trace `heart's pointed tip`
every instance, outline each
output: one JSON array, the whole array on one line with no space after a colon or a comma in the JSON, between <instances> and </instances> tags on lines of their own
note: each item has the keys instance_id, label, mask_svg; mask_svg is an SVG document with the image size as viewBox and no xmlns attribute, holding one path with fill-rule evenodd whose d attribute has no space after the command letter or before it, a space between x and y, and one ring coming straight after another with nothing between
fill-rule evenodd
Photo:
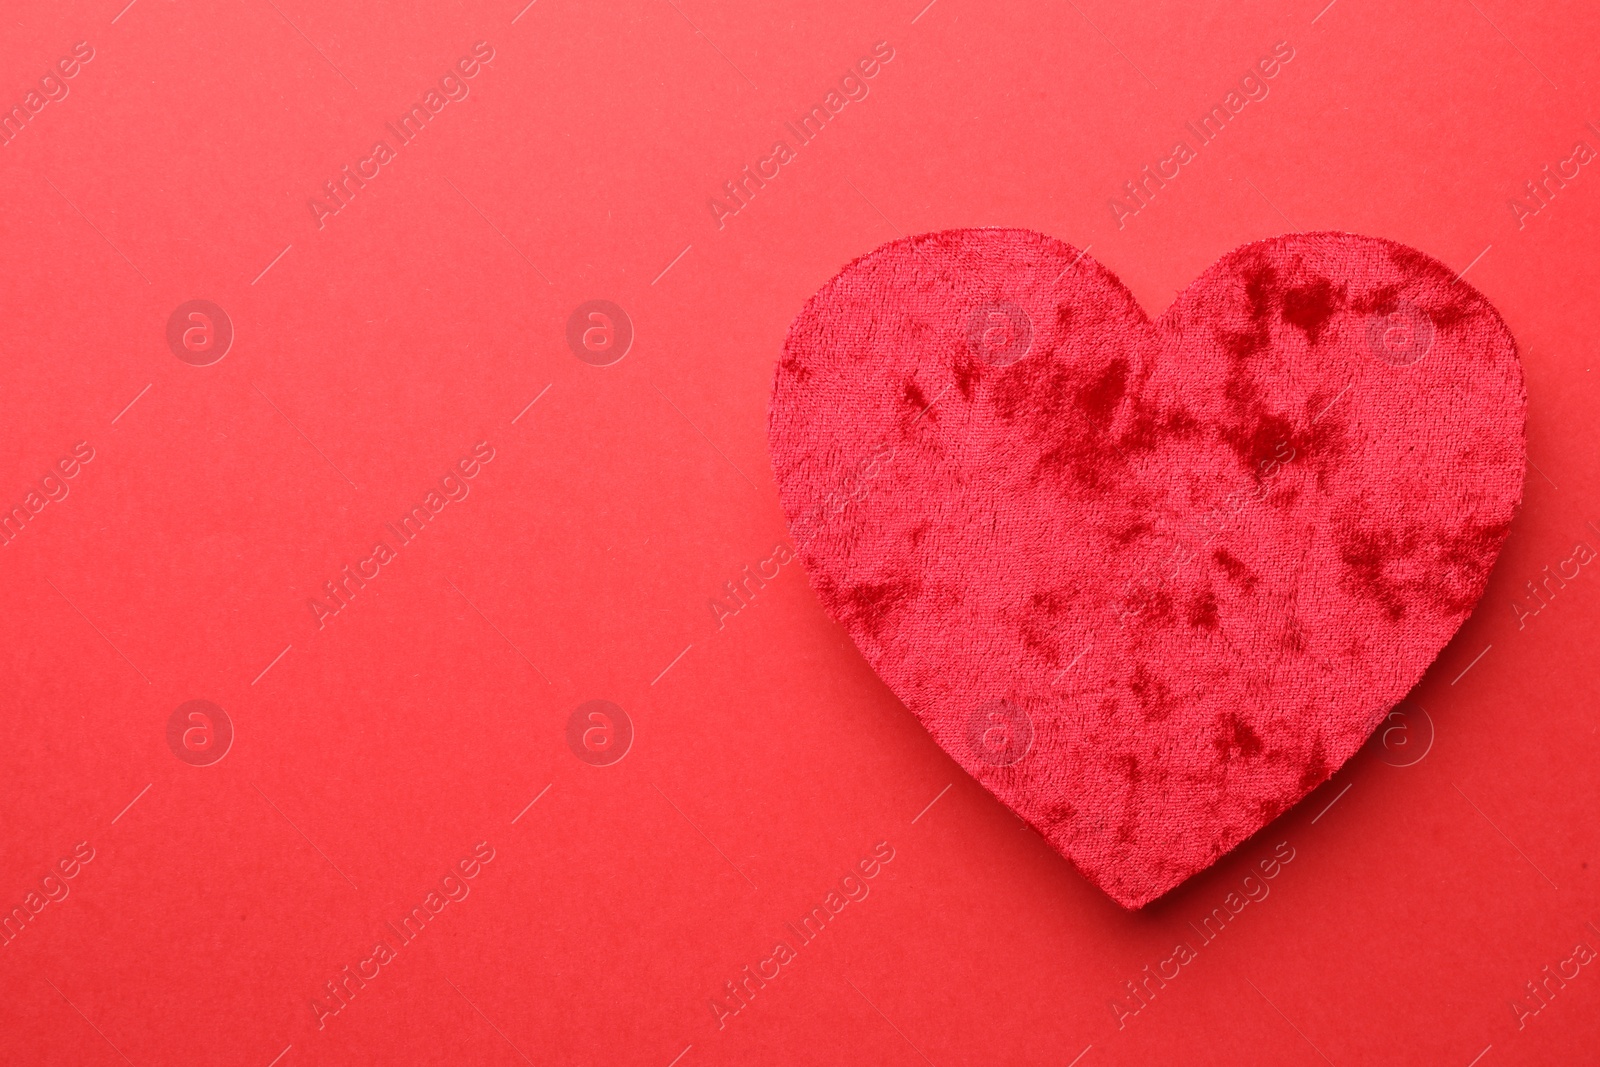
<instances>
[{"instance_id":1,"label":"heart's pointed tip","mask_svg":"<svg viewBox=\"0 0 1600 1067\"><path fill-rule=\"evenodd\" d=\"M1114 902L1126 910L1132 912L1140 910L1166 892L1148 895L1142 894L1135 896L1130 896L1114 893L1108 894Z\"/></svg>"},{"instance_id":2,"label":"heart's pointed tip","mask_svg":"<svg viewBox=\"0 0 1600 1067\"><path fill-rule=\"evenodd\" d=\"M1200 871L1196 871L1175 881L1160 885L1142 885L1112 884L1104 881L1084 871L1087 880L1119 906L1130 912L1136 912L1164 897Z\"/></svg>"}]
</instances>

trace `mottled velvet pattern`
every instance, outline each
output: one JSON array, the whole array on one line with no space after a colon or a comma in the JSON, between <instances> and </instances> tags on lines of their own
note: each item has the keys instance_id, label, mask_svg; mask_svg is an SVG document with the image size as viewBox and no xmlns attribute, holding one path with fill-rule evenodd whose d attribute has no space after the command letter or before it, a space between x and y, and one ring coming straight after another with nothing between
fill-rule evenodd
<instances>
[{"instance_id":1,"label":"mottled velvet pattern","mask_svg":"<svg viewBox=\"0 0 1600 1067\"><path fill-rule=\"evenodd\" d=\"M1521 497L1525 458L1523 376L1512 336L1485 297L1429 256L1389 241L1336 233L1293 234L1244 246L1217 261L1153 322L1109 270L1071 246L1030 230L954 230L895 241L850 264L808 301L789 331L769 407L769 442L781 498L799 555L823 606L942 747L1118 903L1138 908L1208 866L1333 774L1417 681L1478 602Z\"/></svg>"}]
</instances>

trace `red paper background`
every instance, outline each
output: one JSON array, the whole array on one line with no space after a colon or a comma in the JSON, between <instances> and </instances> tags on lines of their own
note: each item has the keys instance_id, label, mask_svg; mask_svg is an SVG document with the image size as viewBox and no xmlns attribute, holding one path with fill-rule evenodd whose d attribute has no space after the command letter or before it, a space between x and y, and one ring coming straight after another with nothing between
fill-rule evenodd
<instances>
[{"instance_id":1,"label":"red paper background","mask_svg":"<svg viewBox=\"0 0 1600 1067\"><path fill-rule=\"evenodd\" d=\"M80 40L95 56L1 151L0 506L13 507L81 440L96 456L1 552L0 681L9 740L0 759L0 908L9 914L80 841L95 857L0 950L0 1059L15 1064L814 1063L1542 1063L1582 1061L1600 1038L1600 968L1585 966L1519 1027L1511 1002L1583 941L1598 949L1593 651L1600 576L1586 569L1518 627L1528 582L1599 539L1592 370L1600 181L1587 165L1521 226L1507 201L1595 134L1600 20L1576 2L1527 10L1501 0L1184 5L908 3L717 6L695 1L315 5L298 0L31 4L7 15L0 106L15 103ZM1027 226L1091 248L1155 312L1223 251L1286 229L1342 229L1396 239L1471 272L1523 345L1530 401L1527 499L1482 606L1414 694L1436 733L1420 762L1377 744L1219 866L1139 914L1123 913L958 770L879 683L792 566L719 629L708 601L787 538L765 455L765 404L783 333L802 302L844 263L899 233L985 224ZM484 439L497 453L429 529L320 630L306 603ZM1283 39L1296 55L1177 179L1120 229L1107 202ZM306 203L480 40L496 58L321 230ZM869 87L720 230L706 203L882 40L895 50ZM896 858L722 1029L708 1004L882 840ZM482 840L496 858L320 1030L310 1002ZM1110 1002L1181 939L1284 840L1296 858L1120 1029ZM194 368L167 348L168 315L196 297L224 307L237 333L224 360ZM596 297L625 307L636 336L620 363L591 367L567 347L567 316ZM195 768L167 747L167 719L192 698L225 708L237 735L223 761ZM566 741L572 709L599 697L625 709L636 737L620 763L588 766Z\"/></svg>"}]
</instances>

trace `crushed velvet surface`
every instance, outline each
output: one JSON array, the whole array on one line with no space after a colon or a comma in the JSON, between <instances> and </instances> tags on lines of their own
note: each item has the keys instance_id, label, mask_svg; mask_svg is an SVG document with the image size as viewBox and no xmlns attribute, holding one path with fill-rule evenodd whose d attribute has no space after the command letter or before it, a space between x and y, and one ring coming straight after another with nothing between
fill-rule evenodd
<instances>
[{"instance_id":1,"label":"crushed velvet surface","mask_svg":"<svg viewBox=\"0 0 1600 1067\"><path fill-rule=\"evenodd\" d=\"M1110 271L1067 244L1030 230L946 230L893 242L850 264L811 299L790 327L769 410L769 444L784 510L814 590L884 681L961 765L1121 905L1138 908L1204 868L1296 802L1344 763L1423 673L1477 603L1520 500L1525 462L1523 378L1513 339L1491 304L1437 260L1393 242L1338 233L1293 234L1241 247L1215 263L1153 322Z\"/></svg>"}]
</instances>

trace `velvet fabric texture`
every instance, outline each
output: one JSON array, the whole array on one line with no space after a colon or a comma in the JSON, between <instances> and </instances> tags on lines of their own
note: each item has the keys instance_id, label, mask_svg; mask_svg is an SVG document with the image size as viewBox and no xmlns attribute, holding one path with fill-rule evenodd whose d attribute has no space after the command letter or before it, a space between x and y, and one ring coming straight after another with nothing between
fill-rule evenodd
<instances>
[{"instance_id":1,"label":"velvet fabric texture","mask_svg":"<svg viewBox=\"0 0 1600 1067\"><path fill-rule=\"evenodd\" d=\"M1214 862L1338 770L1422 675L1478 601L1521 498L1525 459L1523 378L1513 338L1491 304L1440 262L1394 242L1338 233L1293 234L1247 245L1221 258L1152 322L1115 275L1074 247L1030 230L952 230L895 241L850 264L808 301L789 331L769 407L769 442L781 498L800 558L823 605L944 750L1120 904L1139 908Z\"/></svg>"}]
</instances>

